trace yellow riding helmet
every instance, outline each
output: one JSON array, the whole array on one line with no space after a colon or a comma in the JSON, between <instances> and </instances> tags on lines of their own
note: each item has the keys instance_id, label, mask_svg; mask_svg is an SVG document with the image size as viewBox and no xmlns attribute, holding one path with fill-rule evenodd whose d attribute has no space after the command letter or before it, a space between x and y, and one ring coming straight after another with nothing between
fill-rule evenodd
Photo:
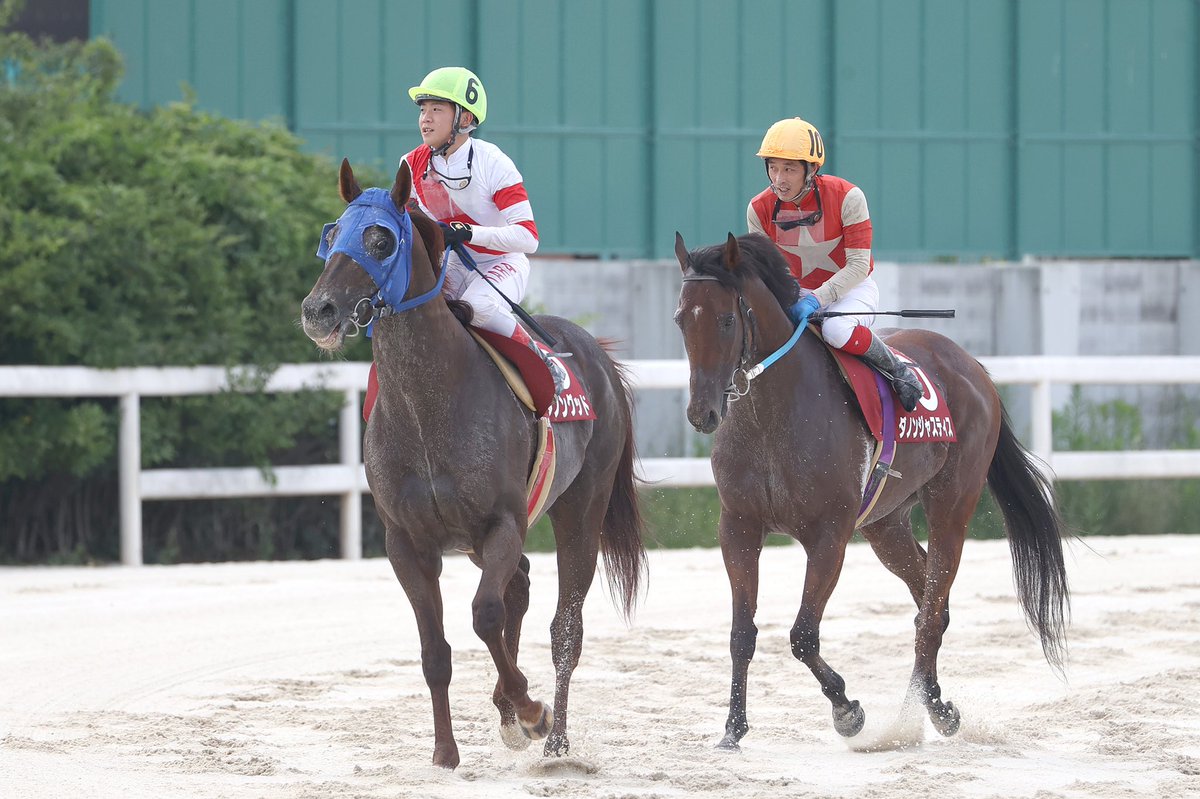
<instances>
[{"instance_id":1,"label":"yellow riding helmet","mask_svg":"<svg viewBox=\"0 0 1200 799\"><path fill-rule=\"evenodd\" d=\"M825 163L825 150L823 140L818 130L811 124L802 119L795 117L777 122L768 129L757 153L758 158L777 158L804 161L814 164L819 168Z\"/></svg>"},{"instance_id":2,"label":"yellow riding helmet","mask_svg":"<svg viewBox=\"0 0 1200 799\"><path fill-rule=\"evenodd\" d=\"M410 99L419 104L422 100L441 99L452 101L470 112L475 116L477 124L482 124L486 115L487 107L487 97L482 83L472 71L462 67L444 67L432 71L416 86L409 89Z\"/></svg>"}]
</instances>

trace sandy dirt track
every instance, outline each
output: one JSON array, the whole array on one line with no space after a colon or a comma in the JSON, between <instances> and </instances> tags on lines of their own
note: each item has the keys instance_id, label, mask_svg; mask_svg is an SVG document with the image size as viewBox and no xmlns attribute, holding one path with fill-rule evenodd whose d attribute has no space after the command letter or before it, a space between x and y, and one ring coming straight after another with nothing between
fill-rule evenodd
<instances>
[{"instance_id":1,"label":"sandy dirt track","mask_svg":"<svg viewBox=\"0 0 1200 799\"><path fill-rule=\"evenodd\" d=\"M411 610L386 561L231 564L140 568L0 568L0 797L192 797L456 797L580 797L599 799L702 796L759 799L787 797L1166 797L1200 796L1200 536L1089 538L1070 545L1068 564L1074 597L1067 680L1048 667L1015 604L1007 543L969 541L951 600L951 623L939 663L944 695L962 709L963 727L955 738L943 739L924 721L922 743L879 753L856 753L832 730L829 707L809 672L789 653L788 632L798 606L805 559L799 546L769 548L764 556L757 654L751 668L748 707L751 728L738 755L715 752L727 711L729 592L718 550L652 552L648 590L632 627L623 624L598 581L585 609L585 649L572 686L570 758L544 759L539 745L514 753L502 745L490 699L495 670L471 628L469 607L478 572L462 557L448 559L443 579L448 633L456 667L450 693L463 764L453 773L431 767L432 721ZM852 545L822 630L822 651L867 712L867 736L889 726L898 716L911 665L913 607L901 583L885 571L865 545ZM553 698L548 626L554 608L554 556L534 555L532 600L520 658L536 698Z\"/></svg>"}]
</instances>

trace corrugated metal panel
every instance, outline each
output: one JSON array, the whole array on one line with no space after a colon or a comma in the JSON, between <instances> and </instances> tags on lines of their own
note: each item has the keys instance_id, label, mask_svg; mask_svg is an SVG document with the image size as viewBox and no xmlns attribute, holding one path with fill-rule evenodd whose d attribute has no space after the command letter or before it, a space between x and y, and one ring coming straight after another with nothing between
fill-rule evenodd
<instances>
[{"instance_id":1,"label":"corrugated metal panel","mask_svg":"<svg viewBox=\"0 0 1200 799\"><path fill-rule=\"evenodd\" d=\"M1022 155L1019 177L1021 208L1015 252L1036 254L1177 256L1198 253L1194 230L1199 211L1196 194L1198 109L1197 40L1200 30L1196 3L1185 0L1155 0L1151 2L1065 0L1059 3L1021 3L1018 40L1020 109L1017 136Z\"/></svg>"},{"instance_id":2,"label":"corrugated metal panel","mask_svg":"<svg viewBox=\"0 0 1200 799\"><path fill-rule=\"evenodd\" d=\"M480 61L487 65L481 75L498 110L480 133L503 148L514 159L526 180L541 238L540 253L583 252L635 257L645 255L650 242L644 221L648 192L637 186L637 177L648 169L647 82L644 2L636 1L560 4L551 0L523 0L519 2L482 2L479 25L490 33L480 41Z\"/></svg>"},{"instance_id":3,"label":"corrugated metal panel","mask_svg":"<svg viewBox=\"0 0 1200 799\"><path fill-rule=\"evenodd\" d=\"M761 161L755 155L765 129L780 118L803 115L819 126L828 121L831 92L826 35L832 26L829 1L730 3L717 0L672 0L653 3L653 81L652 192L653 256L670 258L676 229L693 246L722 240L727 232L744 233L746 204L767 185ZM810 33L798 39L797 31Z\"/></svg>"},{"instance_id":4,"label":"corrugated metal panel","mask_svg":"<svg viewBox=\"0 0 1200 799\"><path fill-rule=\"evenodd\" d=\"M1024 254L1095 256L1200 256L1200 4L1195 0L605 0L591 3L516 0L92 0L92 30L113 37L127 58L121 98L144 105L178 100L185 81L196 89L199 106L238 118L282 117L315 150L388 169L418 141L407 89L433 67L459 62L479 72L489 92L489 117L480 134L504 147L523 171L542 235L542 252L669 258L675 229L696 245L744 230L745 202L766 185L755 153L765 127L783 117L801 115L822 129L828 144L827 169L864 187L872 213L878 258L1017 258Z\"/></svg>"},{"instance_id":5,"label":"corrugated metal panel","mask_svg":"<svg viewBox=\"0 0 1200 799\"><path fill-rule=\"evenodd\" d=\"M276 118L290 124L291 32L288 27L290 0L116 0L91 0L91 35L104 35L115 41L125 58L127 76L118 93L122 100L145 106L179 101L184 95L184 85L194 88L201 107L233 118Z\"/></svg>"},{"instance_id":6,"label":"corrugated metal panel","mask_svg":"<svg viewBox=\"0 0 1200 799\"><path fill-rule=\"evenodd\" d=\"M383 0L292 0L295 62L294 131L314 149L338 160L346 156L355 164L367 164L390 173L407 151L420 142L416 134L416 110L406 92L434 66L457 62L477 69L472 48L473 26L447 22L475 19L475 4L469 0L426 0L400 4Z\"/></svg>"},{"instance_id":7,"label":"corrugated metal panel","mask_svg":"<svg viewBox=\"0 0 1200 799\"><path fill-rule=\"evenodd\" d=\"M871 0L855 0L839 19L837 44L838 112L830 149L843 176L864 188L873 220L875 248L880 256L913 259L952 255L972 258L1006 256L1012 231L1011 208L1012 40L1011 3L1004 0L979 0L967 4L952 0L925 0L900 4Z\"/></svg>"}]
</instances>

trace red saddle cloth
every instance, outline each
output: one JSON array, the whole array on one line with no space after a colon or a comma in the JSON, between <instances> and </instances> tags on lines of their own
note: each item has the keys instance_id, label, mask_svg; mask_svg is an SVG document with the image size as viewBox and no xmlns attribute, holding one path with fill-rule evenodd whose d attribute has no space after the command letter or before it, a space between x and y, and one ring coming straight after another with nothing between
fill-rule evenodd
<instances>
[{"instance_id":1,"label":"red saddle cloth","mask_svg":"<svg viewBox=\"0 0 1200 799\"><path fill-rule=\"evenodd\" d=\"M919 365L899 351L892 348L897 357L911 367L924 387L924 393L913 412L905 412L892 390L882 399L876 385L874 370L859 358L827 345L855 394L866 421L874 437L878 440L883 441L883 423L882 400L893 403L896 425L894 433L897 442L956 441L955 426L946 399Z\"/></svg>"},{"instance_id":2,"label":"red saddle cloth","mask_svg":"<svg viewBox=\"0 0 1200 799\"><path fill-rule=\"evenodd\" d=\"M544 362L526 346L499 334L478 328L472 329L517 367L530 392L537 414L555 422L593 420L597 418L581 382L575 376L569 365L571 360L555 358L568 374L567 384L559 396L555 397L553 380ZM543 352L553 355L553 351L539 342L535 342Z\"/></svg>"},{"instance_id":3,"label":"red saddle cloth","mask_svg":"<svg viewBox=\"0 0 1200 799\"><path fill-rule=\"evenodd\" d=\"M507 337L478 328L472 328L516 367L529 390L538 416L547 418L554 422L591 420L597 418L581 382L577 380L565 360L557 359L568 374L568 384L559 396L555 398L553 380L545 364L527 347ZM378 393L376 366L372 362L363 407L363 421L368 421ZM539 342L538 346L546 353L553 352Z\"/></svg>"}]
</instances>

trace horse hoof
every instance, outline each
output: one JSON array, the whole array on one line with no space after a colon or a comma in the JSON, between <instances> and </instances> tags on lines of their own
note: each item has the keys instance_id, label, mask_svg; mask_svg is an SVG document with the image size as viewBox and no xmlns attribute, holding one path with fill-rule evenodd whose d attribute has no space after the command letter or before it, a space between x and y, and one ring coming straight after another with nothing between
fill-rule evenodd
<instances>
[{"instance_id":1,"label":"horse hoof","mask_svg":"<svg viewBox=\"0 0 1200 799\"><path fill-rule=\"evenodd\" d=\"M501 724L500 728L500 737L505 746L511 750L518 751L524 750L531 744L532 740L517 723L510 724Z\"/></svg>"},{"instance_id":2,"label":"horse hoof","mask_svg":"<svg viewBox=\"0 0 1200 799\"><path fill-rule=\"evenodd\" d=\"M959 730L961 722L961 714L952 702L945 702L940 708L931 712L930 717L935 728L942 736L947 737L953 736Z\"/></svg>"},{"instance_id":3,"label":"horse hoof","mask_svg":"<svg viewBox=\"0 0 1200 799\"><path fill-rule=\"evenodd\" d=\"M722 740L715 746L715 750L736 753L741 752L738 740L733 736L727 733Z\"/></svg>"},{"instance_id":4,"label":"horse hoof","mask_svg":"<svg viewBox=\"0 0 1200 799\"><path fill-rule=\"evenodd\" d=\"M852 737L856 735L862 730L865 723L865 714L858 700L852 700L845 709L834 708L833 717L835 730L844 737Z\"/></svg>"},{"instance_id":5,"label":"horse hoof","mask_svg":"<svg viewBox=\"0 0 1200 799\"><path fill-rule=\"evenodd\" d=\"M523 734L531 740L540 740L546 737L549 733L553 723L553 708L543 703L534 703L541 707L541 713L537 721L531 724L528 723L518 717L518 721Z\"/></svg>"},{"instance_id":6,"label":"horse hoof","mask_svg":"<svg viewBox=\"0 0 1200 799\"><path fill-rule=\"evenodd\" d=\"M456 746L452 746L444 749L436 746L433 756L433 765L450 770L456 769L460 762L459 753Z\"/></svg>"}]
</instances>

